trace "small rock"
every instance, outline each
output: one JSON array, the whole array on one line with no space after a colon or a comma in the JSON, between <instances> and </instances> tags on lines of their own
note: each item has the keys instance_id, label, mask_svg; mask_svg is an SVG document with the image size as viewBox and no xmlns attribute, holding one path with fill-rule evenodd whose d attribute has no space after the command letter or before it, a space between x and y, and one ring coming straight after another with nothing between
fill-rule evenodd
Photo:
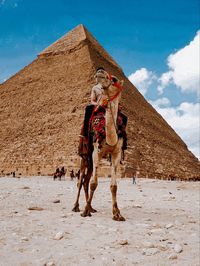
<instances>
[{"instance_id":1,"label":"small rock","mask_svg":"<svg viewBox=\"0 0 200 266\"><path fill-rule=\"evenodd\" d=\"M148 218L144 221L153 221L149 218Z\"/></svg>"},{"instance_id":2,"label":"small rock","mask_svg":"<svg viewBox=\"0 0 200 266\"><path fill-rule=\"evenodd\" d=\"M44 209L40 207L29 207L28 210L34 210L39 211L43 211Z\"/></svg>"},{"instance_id":3,"label":"small rock","mask_svg":"<svg viewBox=\"0 0 200 266\"><path fill-rule=\"evenodd\" d=\"M65 218L69 217L65 214L61 215L61 218Z\"/></svg>"},{"instance_id":4,"label":"small rock","mask_svg":"<svg viewBox=\"0 0 200 266\"><path fill-rule=\"evenodd\" d=\"M157 223L153 223L152 226L156 228L161 228L161 225Z\"/></svg>"},{"instance_id":5,"label":"small rock","mask_svg":"<svg viewBox=\"0 0 200 266\"><path fill-rule=\"evenodd\" d=\"M179 244L175 244L174 249L176 253L181 253L183 249L181 245Z\"/></svg>"},{"instance_id":6,"label":"small rock","mask_svg":"<svg viewBox=\"0 0 200 266\"><path fill-rule=\"evenodd\" d=\"M52 261L45 263L44 266L55 266L55 263Z\"/></svg>"},{"instance_id":7,"label":"small rock","mask_svg":"<svg viewBox=\"0 0 200 266\"><path fill-rule=\"evenodd\" d=\"M191 219L187 222L192 223L196 224L195 223L197 222L195 220Z\"/></svg>"},{"instance_id":8,"label":"small rock","mask_svg":"<svg viewBox=\"0 0 200 266\"><path fill-rule=\"evenodd\" d=\"M165 231L163 229L159 228L157 229L152 229L150 232L153 234L165 234Z\"/></svg>"},{"instance_id":9,"label":"small rock","mask_svg":"<svg viewBox=\"0 0 200 266\"><path fill-rule=\"evenodd\" d=\"M174 224L170 223L166 225L165 228L168 229L174 226L172 225Z\"/></svg>"},{"instance_id":10,"label":"small rock","mask_svg":"<svg viewBox=\"0 0 200 266\"><path fill-rule=\"evenodd\" d=\"M52 202L54 203L60 203L60 201L61 200L57 199Z\"/></svg>"},{"instance_id":11,"label":"small rock","mask_svg":"<svg viewBox=\"0 0 200 266\"><path fill-rule=\"evenodd\" d=\"M29 189L31 188L27 186L23 186L25 187L22 187L22 189Z\"/></svg>"},{"instance_id":12,"label":"small rock","mask_svg":"<svg viewBox=\"0 0 200 266\"><path fill-rule=\"evenodd\" d=\"M175 196L170 196L168 199L168 201L176 199L175 198Z\"/></svg>"},{"instance_id":13,"label":"small rock","mask_svg":"<svg viewBox=\"0 0 200 266\"><path fill-rule=\"evenodd\" d=\"M142 253L144 255L149 256L157 254L159 251L157 248L152 248L148 249L144 249Z\"/></svg>"},{"instance_id":14,"label":"small rock","mask_svg":"<svg viewBox=\"0 0 200 266\"><path fill-rule=\"evenodd\" d=\"M122 240L118 242L120 243L118 244L123 245L128 245L128 241L126 240Z\"/></svg>"},{"instance_id":15,"label":"small rock","mask_svg":"<svg viewBox=\"0 0 200 266\"><path fill-rule=\"evenodd\" d=\"M153 243L149 242L144 242L144 244L143 244L145 248L154 248L155 246Z\"/></svg>"},{"instance_id":16,"label":"small rock","mask_svg":"<svg viewBox=\"0 0 200 266\"><path fill-rule=\"evenodd\" d=\"M180 221L176 220L175 221L175 225L177 226L181 226L182 225Z\"/></svg>"},{"instance_id":17,"label":"small rock","mask_svg":"<svg viewBox=\"0 0 200 266\"><path fill-rule=\"evenodd\" d=\"M26 241L30 240L26 237L22 237L21 240Z\"/></svg>"},{"instance_id":18,"label":"small rock","mask_svg":"<svg viewBox=\"0 0 200 266\"><path fill-rule=\"evenodd\" d=\"M167 258L170 259L177 259L177 254L174 253L170 254L171 255Z\"/></svg>"},{"instance_id":19,"label":"small rock","mask_svg":"<svg viewBox=\"0 0 200 266\"><path fill-rule=\"evenodd\" d=\"M164 251L168 250L168 247L164 245L157 245L157 248L162 251Z\"/></svg>"},{"instance_id":20,"label":"small rock","mask_svg":"<svg viewBox=\"0 0 200 266\"><path fill-rule=\"evenodd\" d=\"M59 240L63 238L64 234L63 236L63 232L59 232L55 235L54 239L57 240Z\"/></svg>"},{"instance_id":21,"label":"small rock","mask_svg":"<svg viewBox=\"0 0 200 266\"><path fill-rule=\"evenodd\" d=\"M132 206L135 208L142 208L142 206L138 204Z\"/></svg>"}]
</instances>

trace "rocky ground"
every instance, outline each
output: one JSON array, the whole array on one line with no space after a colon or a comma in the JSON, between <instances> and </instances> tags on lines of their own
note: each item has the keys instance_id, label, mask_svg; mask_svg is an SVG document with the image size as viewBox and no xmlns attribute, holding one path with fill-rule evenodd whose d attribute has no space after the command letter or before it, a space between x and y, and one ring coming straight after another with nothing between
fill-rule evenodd
<instances>
[{"instance_id":1,"label":"rocky ground","mask_svg":"<svg viewBox=\"0 0 200 266\"><path fill-rule=\"evenodd\" d=\"M126 222L117 222L112 220L111 211L111 194L109 188L109 179L99 179L99 185L93 201L93 207L99 211L91 217L84 218L78 213L71 212L76 194L76 181L68 179L60 181L47 177L16 178L2 177L0 181L0 208L1 212L0 221L0 266L18 265L22 266L35 265L57 265L95 265L104 266L117 265L162 266L166 265L195 266L200 265L199 240L199 182L160 181L149 179L136 179L137 184L133 185L131 179L119 179L118 196L118 203L122 214L126 218ZM84 206L84 196L82 192L81 199L81 210Z\"/></svg>"}]
</instances>

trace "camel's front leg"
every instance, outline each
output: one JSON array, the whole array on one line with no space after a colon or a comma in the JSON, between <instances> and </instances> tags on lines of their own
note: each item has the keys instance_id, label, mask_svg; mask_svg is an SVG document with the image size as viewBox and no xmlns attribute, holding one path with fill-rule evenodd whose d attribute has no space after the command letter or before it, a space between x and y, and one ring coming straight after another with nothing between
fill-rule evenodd
<instances>
[{"instance_id":1,"label":"camel's front leg","mask_svg":"<svg viewBox=\"0 0 200 266\"><path fill-rule=\"evenodd\" d=\"M83 183L83 179L84 173L81 173L80 176L78 183L78 191L76 201L75 200L74 206L72 210L72 211L76 212L80 212L79 205L79 201L80 193Z\"/></svg>"},{"instance_id":2,"label":"camel's front leg","mask_svg":"<svg viewBox=\"0 0 200 266\"><path fill-rule=\"evenodd\" d=\"M117 204L117 171L117 167L120 161L121 155L121 151L113 154L112 155L112 166L111 181L110 188L112 195L112 204L113 220L120 221L125 221L125 219L120 213L120 211Z\"/></svg>"},{"instance_id":3,"label":"camel's front leg","mask_svg":"<svg viewBox=\"0 0 200 266\"><path fill-rule=\"evenodd\" d=\"M93 159L93 174L92 178L90 182L90 193L89 198L86 205L84 212L80 215L84 217L89 216L91 216L91 212L96 212L96 210L92 208L91 204L94 192L96 190L98 183L98 172L97 174L99 160L99 156L97 146L96 148L94 144Z\"/></svg>"},{"instance_id":4,"label":"camel's front leg","mask_svg":"<svg viewBox=\"0 0 200 266\"><path fill-rule=\"evenodd\" d=\"M72 210L72 211L76 212L80 212L79 205L79 199L81 190L83 183L83 179L85 182L85 173L87 165L86 161L83 157L81 160L80 173L80 175L79 180L77 185L78 187L78 191L75 203L74 202L74 206Z\"/></svg>"}]
</instances>

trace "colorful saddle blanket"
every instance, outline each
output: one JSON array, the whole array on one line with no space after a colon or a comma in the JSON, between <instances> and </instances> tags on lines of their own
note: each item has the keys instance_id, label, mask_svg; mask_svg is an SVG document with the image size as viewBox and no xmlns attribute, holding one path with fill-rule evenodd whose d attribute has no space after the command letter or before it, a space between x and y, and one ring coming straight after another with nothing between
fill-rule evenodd
<instances>
[{"instance_id":1,"label":"colorful saddle blanket","mask_svg":"<svg viewBox=\"0 0 200 266\"><path fill-rule=\"evenodd\" d=\"M105 138L105 115L106 109L103 107L99 107L96 111L94 108L96 107L91 105L86 107L85 117L84 119L84 123L81 130L79 145L78 149L78 153L81 157L91 155L93 150L93 142L99 141L98 142L100 146ZM127 137L126 132L127 118L124 114L119 111L118 113L117 122L117 133L119 138L123 138L123 145L122 149L125 150L127 149Z\"/></svg>"},{"instance_id":2,"label":"colorful saddle blanket","mask_svg":"<svg viewBox=\"0 0 200 266\"><path fill-rule=\"evenodd\" d=\"M94 135L93 136L93 142L95 142L97 141L100 145L106 136L105 129L105 114L106 110L104 107L100 107L96 110L98 111L94 111L90 121L90 134ZM126 138L126 131L127 117L123 114L120 112L118 112L117 123L117 133L119 138Z\"/></svg>"}]
</instances>

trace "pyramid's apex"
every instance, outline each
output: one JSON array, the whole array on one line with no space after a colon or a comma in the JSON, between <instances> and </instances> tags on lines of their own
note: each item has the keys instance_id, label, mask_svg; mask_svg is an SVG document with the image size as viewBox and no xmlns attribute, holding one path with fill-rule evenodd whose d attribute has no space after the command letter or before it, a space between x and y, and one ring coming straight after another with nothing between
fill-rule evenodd
<instances>
[{"instance_id":1,"label":"pyramid's apex","mask_svg":"<svg viewBox=\"0 0 200 266\"><path fill-rule=\"evenodd\" d=\"M39 55L39 56L43 56L53 54L58 54L63 53L74 48L75 47L87 38L87 30L83 24L81 24L77 26L70 31L55 42L51 45L42 51Z\"/></svg>"},{"instance_id":2,"label":"pyramid's apex","mask_svg":"<svg viewBox=\"0 0 200 266\"><path fill-rule=\"evenodd\" d=\"M122 71L120 67L113 59L104 49L87 29L83 24L80 24L74 28L66 34L51 45L42 51L38 56L41 57L52 55L63 54L72 51L74 48L79 47L80 44L87 41L91 45L92 49L96 50L103 57L112 64L117 67Z\"/></svg>"}]
</instances>

